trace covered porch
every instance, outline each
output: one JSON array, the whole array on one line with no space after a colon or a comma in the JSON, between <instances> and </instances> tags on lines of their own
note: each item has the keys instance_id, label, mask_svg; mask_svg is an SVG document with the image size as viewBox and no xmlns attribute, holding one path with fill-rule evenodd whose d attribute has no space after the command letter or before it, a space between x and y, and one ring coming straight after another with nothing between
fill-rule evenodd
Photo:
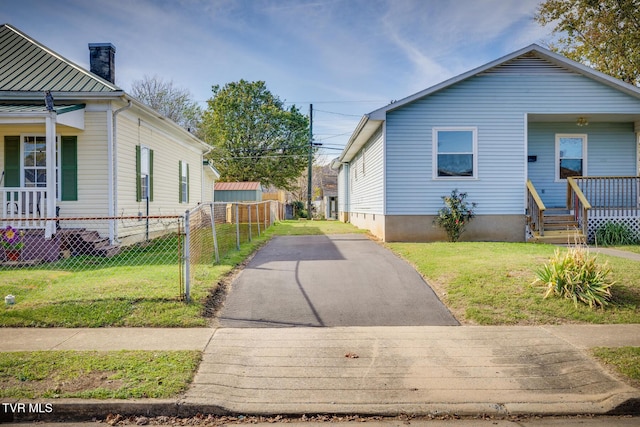
<instances>
[{"instance_id":1,"label":"covered porch","mask_svg":"<svg viewBox=\"0 0 640 427\"><path fill-rule=\"evenodd\" d=\"M64 138L59 135L60 129L84 130L84 104L61 105L54 108L50 97L47 103L33 104L24 103L0 104L0 140L3 170L0 179L0 227L4 228L8 226L21 230L43 230L45 238L50 238L56 233L56 223L55 219L58 215L58 201L61 196L61 183L65 178L60 156L61 145L65 143Z\"/></svg>"},{"instance_id":2,"label":"covered porch","mask_svg":"<svg viewBox=\"0 0 640 427\"><path fill-rule=\"evenodd\" d=\"M570 114L559 113L555 114L527 114L527 167L526 200L527 240L554 243L571 243L578 241L594 243L596 229L610 221L622 223L635 232L639 232L640 208L640 114L604 114L600 113Z\"/></svg>"},{"instance_id":3,"label":"covered porch","mask_svg":"<svg viewBox=\"0 0 640 427\"><path fill-rule=\"evenodd\" d=\"M552 243L571 243L580 242L597 243L595 237L597 229L609 222L623 224L635 233L640 236L640 177L636 176L620 177L608 176L598 177L567 177L566 198L566 208L547 208L541 198L532 182L527 181L527 236L529 241Z\"/></svg>"}]
</instances>

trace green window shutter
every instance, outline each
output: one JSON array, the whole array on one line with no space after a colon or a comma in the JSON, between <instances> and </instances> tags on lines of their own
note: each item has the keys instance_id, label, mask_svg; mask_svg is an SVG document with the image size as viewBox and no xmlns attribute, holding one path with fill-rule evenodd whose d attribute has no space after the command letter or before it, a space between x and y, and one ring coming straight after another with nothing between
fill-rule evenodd
<instances>
[{"instance_id":1,"label":"green window shutter","mask_svg":"<svg viewBox=\"0 0 640 427\"><path fill-rule=\"evenodd\" d=\"M189 176L189 165L187 162L186 166L187 182L187 189L186 200L188 204L189 202L190 189Z\"/></svg>"},{"instance_id":2,"label":"green window shutter","mask_svg":"<svg viewBox=\"0 0 640 427\"><path fill-rule=\"evenodd\" d=\"M4 181L4 187L20 187L20 136L5 136L4 141L4 170L5 174Z\"/></svg>"},{"instance_id":3,"label":"green window shutter","mask_svg":"<svg viewBox=\"0 0 640 427\"><path fill-rule=\"evenodd\" d=\"M77 136L63 136L61 139L61 172L60 176L61 180L61 201L78 201L77 170Z\"/></svg>"},{"instance_id":4,"label":"green window shutter","mask_svg":"<svg viewBox=\"0 0 640 427\"><path fill-rule=\"evenodd\" d=\"M182 203L183 198L182 189L182 171L183 163L180 159L179 164L179 175L178 179L179 189L179 203Z\"/></svg>"},{"instance_id":5,"label":"green window shutter","mask_svg":"<svg viewBox=\"0 0 640 427\"><path fill-rule=\"evenodd\" d=\"M154 198L154 193L153 189L154 189L153 181L154 171L153 173L154 167L154 150L149 149L149 201L152 202Z\"/></svg>"},{"instance_id":6,"label":"green window shutter","mask_svg":"<svg viewBox=\"0 0 640 427\"><path fill-rule=\"evenodd\" d=\"M136 201L139 202L142 200L141 175L141 147L138 145L135 147L136 151Z\"/></svg>"}]
</instances>

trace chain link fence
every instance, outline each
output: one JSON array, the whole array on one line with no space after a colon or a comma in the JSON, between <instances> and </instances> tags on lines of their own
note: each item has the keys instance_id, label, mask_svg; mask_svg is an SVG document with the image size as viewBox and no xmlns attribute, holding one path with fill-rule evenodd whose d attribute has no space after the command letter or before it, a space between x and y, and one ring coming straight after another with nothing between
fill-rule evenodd
<instances>
[{"instance_id":1,"label":"chain link fence","mask_svg":"<svg viewBox=\"0 0 640 427\"><path fill-rule=\"evenodd\" d=\"M194 278L204 267L216 264L231 251L239 249L241 244L258 236L274 223L282 218L284 206L274 201L254 203L213 203L200 205L183 216L160 216L80 218L57 218L43 219L44 228L29 228L17 218L0 218L0 273L9 271L26 270L74 272L88 272L88 280L125 280L127 275L134 277L144 275L145 267L167 286L175 286L181 297L190 301L190 286Z\"/></svg>"},{"instance_id":2,"label":"chain link fence","mask_svg":"<svg viewBox=\"0 0 640 427\"><path fill-rule=\"evenodd\" d=\"M185 296L188 302L190 295L190 286L194 279L207 278L207 267L217 263L232 251L239 250L242 243L250 242L284 216L284 205L276 201L264 201L266 202L242 203L218 202L201 205L186 213L185 218L186 237L185 246Z\"/></svg>"}]
</instances>

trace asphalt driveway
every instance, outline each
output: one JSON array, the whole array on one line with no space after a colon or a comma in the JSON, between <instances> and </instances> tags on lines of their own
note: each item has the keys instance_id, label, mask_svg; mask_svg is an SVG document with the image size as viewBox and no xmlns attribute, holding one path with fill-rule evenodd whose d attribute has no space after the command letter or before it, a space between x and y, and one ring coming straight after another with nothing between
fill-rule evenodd
<instances>
[{"instance_id":1,"label":"asphalt driveway","mask_svg":"<svg viewBox=\"0 0 640 427\"><path fill-rule=\"evenodd\" d=\"M220 326L224 327L395 326L442 326L459 324L417 272L412 267L389 251L362 235L342 235L300 236L276 236L261 249L233 282L219 319Z\"/></svg>"}]
</instances>

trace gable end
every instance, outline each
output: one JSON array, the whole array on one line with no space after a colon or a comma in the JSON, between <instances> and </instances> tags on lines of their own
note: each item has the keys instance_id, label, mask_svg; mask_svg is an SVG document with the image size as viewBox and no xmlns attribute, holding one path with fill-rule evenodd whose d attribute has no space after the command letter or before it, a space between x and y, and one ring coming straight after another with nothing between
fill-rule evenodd
<instances>
[{"instance_id":1,"label":"gable end","mask_svg":"<svg viewBox=\"0 0 640 427\"><path fill-rule=\"evenodd\" d=\"M578 73L568 68L552 62L547 59L541 57L533 52L528 53L488 69L478 74L479 75L504 74L564 74L569 73L578 75Z\"/></svg>"}]
</instances>

